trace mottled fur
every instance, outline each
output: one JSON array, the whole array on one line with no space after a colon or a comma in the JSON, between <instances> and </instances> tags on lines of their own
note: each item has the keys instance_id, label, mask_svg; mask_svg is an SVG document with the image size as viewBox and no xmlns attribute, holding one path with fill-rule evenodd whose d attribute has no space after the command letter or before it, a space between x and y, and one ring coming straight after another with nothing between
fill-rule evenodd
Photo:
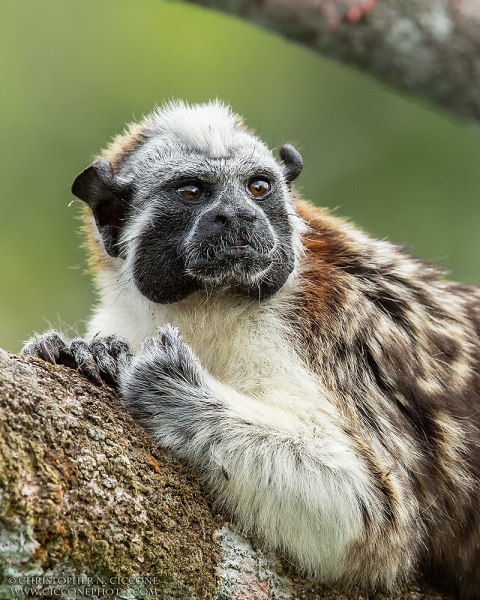
<instances>
[{"instance_id":1,"label":"mottled fur","mask_svg":"<svg viewBox=\"0 0 480 600\"><path fill-rule=\"evenodd\" d=\"M327 583L366 590L390 589L422 570L441 588L469 599L480 598L480 518L478 507L480 480L480 381L479 376L480 290L446 281L437 268L408 255L395 245L370 238L354 226L300 200L292 200L288 178L274 162L266 147L243 128L236 115L217 103L197 106L171 105L147 118L106 153L117 176L128 182L128 204L116 255L108 255L92 218L90 244L96 266L100 301L89 326L90 351L98 338L116 336L126 339L136 354L117 356L120 391L130 412L143 423L157 441L194 465L210 487L214 499L233 515L238 525L269 548L286 555L301 572ZM179 224L178 219L158 213L156 182L176 169L188 172L199 158L230 191L226 203L247 206L236 178L250 169L253 176L268 167L276 192L276 211L261 203L256 218L267 219L276 243L292 249L293 259L279 289L258 299L249 292L252 281L257 281L261 297L262 275L239 258L238 287L220 271L216 280L209 275L200 286L189 288L187 273L179 279L183 296L162 303L156 301L163 269L168 272L168 259L155 258L157 267L138 272L138 257L159 250L152 244ZM189 235L199 235L190 222L183 238L178 237L178 254ZM26 348L43 355L37 339ZM125 196L112 184L113 194L120 203Z\"/></svg>"}]
</instances>

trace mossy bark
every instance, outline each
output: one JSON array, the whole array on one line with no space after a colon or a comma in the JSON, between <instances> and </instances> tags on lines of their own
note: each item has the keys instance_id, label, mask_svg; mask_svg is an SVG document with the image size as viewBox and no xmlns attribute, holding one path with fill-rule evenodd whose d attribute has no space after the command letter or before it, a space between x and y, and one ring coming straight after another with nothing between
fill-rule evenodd
<instances>
[{"instance_id":1,"label":"mossy bark","mask_svg":"<svg viewBox=\"0 0 480 600\"><path fill-rule=\"evenodd\" d=\"M12 355L0 350L0 600L14 597L21 590L36 588L33 597L66 597L107 597L181 599L254 600L355 600L361 595L348 596L296 578L276 555L257 549L214 511L196 475L164 451L152 447L150 439L125 412L115 394L107 387L96 387L73 370L48 364L36 358ZM440 596L428 593L417 587L404 587L389 599L398 600L438 600Z\"/></svg>"},{"instance_id":2,"label":"mossy bark","mask_svg":"<svg viewBox=\"0 0 480 600\"><path fill-rule=\"evenodd\" d=\"M107 387L95 387L73 370L52 366L34 358L18 357L0 352L0 547L3 575L0 597L12 598L7 579L30 575L59 577L71 575L108 578L148 575L156 578L158 598L213 598L217 587L216 566L220 559L219 545L213 538L218 526L194 474L165 453L153 448L148 437L122 409L114 393Z\"/></svg>"}]
</instances>

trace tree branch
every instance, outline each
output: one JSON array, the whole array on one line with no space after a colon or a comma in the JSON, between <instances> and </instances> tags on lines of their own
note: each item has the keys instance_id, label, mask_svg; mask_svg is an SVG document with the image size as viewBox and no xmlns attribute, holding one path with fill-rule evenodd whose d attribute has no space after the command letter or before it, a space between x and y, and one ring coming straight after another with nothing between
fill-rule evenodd
<instances>
[{"instance_id":1,"label":"tree branch","mask_svg":"<svg viewBox=\"0 0 480 600\"><path fill-rule=\"evenodd\" d=\"M324 55L360 69L405 92L424 98L466 120L480 122L480 0L186 0L200 5L225 11L237 15L274 30Z\"/></svg>"}]
</instances>

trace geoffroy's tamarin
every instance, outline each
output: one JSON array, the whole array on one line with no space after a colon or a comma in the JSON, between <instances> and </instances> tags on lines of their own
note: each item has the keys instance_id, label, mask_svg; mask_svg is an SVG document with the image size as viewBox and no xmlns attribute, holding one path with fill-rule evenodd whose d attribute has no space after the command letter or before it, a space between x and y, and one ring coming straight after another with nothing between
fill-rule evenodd
<instances>
[{"instance_id":1,"label":"geoffroy's tamarin","mask_svg":"<svg viewBox=\"0 0 480 600\"><path fill-rule=\"evenodd\" d=\"M438 268L410 256L394 244L373 239L351 224L296 198L291 185L302 169L301 155L289 144L280 149L281 164L229 108L218 102L190 106L178 101L160 108L118 137L100 157L74 180L73 194L87 203L86 231L100 299L85 337L69 341L53 330L29 340L23 351L76 367L92 379L115 384L127 409L151 434L156 443L183 458L201 474L213 497L244 531L285 556L303 573L326 583L369 591L391 588L422 569L437 586L468 599L480 598L480 344L480 289L447 281Z\"/></svg>"}]
</instances>

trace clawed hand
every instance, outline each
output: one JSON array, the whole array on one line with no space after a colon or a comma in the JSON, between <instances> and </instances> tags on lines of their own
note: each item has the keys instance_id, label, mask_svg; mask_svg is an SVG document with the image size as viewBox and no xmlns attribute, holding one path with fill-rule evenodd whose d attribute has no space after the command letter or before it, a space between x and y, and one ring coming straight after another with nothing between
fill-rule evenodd
<instances>
[{"instance_id":1,"label":"clawed hand","mask_svg":"<svg viewBox=\"0 0 480 600\"><path fill-rule=\"evenodd\" d=\"M76 369L98 385L104 382L111 386L116 388L118 384L119 364L127 364L131 359L132 355L128 343L116 336L100 337L95 337L89 342L79 337L75 338L71 341L65 341L57 331L50 330L40 335L33 337L21 349L24 354L36 356L53 364L61 364Z\"/></svg>"}]
</instances>

